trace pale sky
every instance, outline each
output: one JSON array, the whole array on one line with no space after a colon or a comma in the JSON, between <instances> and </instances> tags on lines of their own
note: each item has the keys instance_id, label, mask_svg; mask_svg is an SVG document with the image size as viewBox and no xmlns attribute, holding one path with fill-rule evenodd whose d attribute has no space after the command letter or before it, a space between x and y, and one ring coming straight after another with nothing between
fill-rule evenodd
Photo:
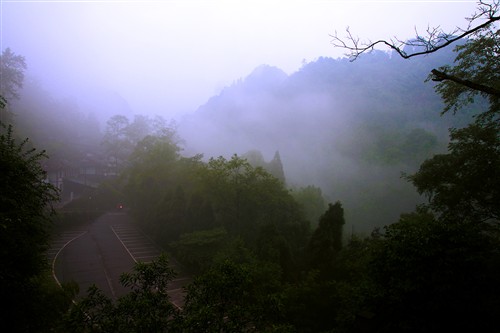
<instances>
[{"instance_id":1,"label":"pale sky","mask_svg":"<svg viewBox=\"0 0 500 333\"><path fill-rule=\"evenodd\" d=\"M440 26L447 30L466 25L465 18L475 11L476 1L313 1L272 1L173 0L157 1L14 1L1 1L1 49L9 47L17 54L25 55L29 70L52 94L81 100L93 92L104 90L114 91L125 98L135 113L160 114L168 118L184 112L192 112L222 88L247 75L256 67L262 64L276 66L291 74L300 68L303 60L312 61L322 56L338 58L343 55L343 51L332 46L331 36L336 31L343 36L346 27L363 39L387 39L396 36L402 39L414 37L415 29L422 32L429 26Z\"/></svg>"}]
</instances>

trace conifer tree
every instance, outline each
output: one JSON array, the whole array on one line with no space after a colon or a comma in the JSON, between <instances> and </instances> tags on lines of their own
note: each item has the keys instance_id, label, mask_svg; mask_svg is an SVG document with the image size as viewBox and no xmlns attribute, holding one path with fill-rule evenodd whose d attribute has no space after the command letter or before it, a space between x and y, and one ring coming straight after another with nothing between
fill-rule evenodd
<instances>
[{"instance_id":1,"label":"conifer tree","mask_svg":"<svg viewBox=\"0 0 500 333\"><path fill-rule=\"evenodd\" d=\"M317 269L328 276L332 271L335 259L337 255L342 249L342 243L343 227L345 223L344 214L344 210L341 203L338 201L334 204L329 204L326 212L320 217L319 224L312 236L308 246L308 263L311 268Z\"/></svg>"}]
</instances>

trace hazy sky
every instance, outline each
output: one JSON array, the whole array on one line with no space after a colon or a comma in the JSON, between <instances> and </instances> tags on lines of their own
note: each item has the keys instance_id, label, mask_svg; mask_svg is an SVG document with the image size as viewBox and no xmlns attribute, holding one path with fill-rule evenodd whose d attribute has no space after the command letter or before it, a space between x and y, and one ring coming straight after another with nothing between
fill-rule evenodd
<instances>
[{"instance_id":1,"label":"hazy sky","mask_svg":"<svg viewBox=\"0 0 500 333\"><path fill-rule=\"evenodd\" d=\"M447 29L465 25L464 18L475 11L476 1L313 1L272 1L173 0L155 1L18 1L1 1L1 48L10 47L14 52L25 56L30 71L52 94L60 96L74 96L79 101L98 91L113 91L125 98L135 113L161 114L167 117L194 110L223 87L248 74L261 63L276 66L290 74L299 69L303 60L312 61L321 56L340 57L344 53L331 45L331 35L338 31L342 36L347 25L358 36L369 39L414 37L415 28L423 32L429 26L440 26Z\"/></svg>"}]
</instances>

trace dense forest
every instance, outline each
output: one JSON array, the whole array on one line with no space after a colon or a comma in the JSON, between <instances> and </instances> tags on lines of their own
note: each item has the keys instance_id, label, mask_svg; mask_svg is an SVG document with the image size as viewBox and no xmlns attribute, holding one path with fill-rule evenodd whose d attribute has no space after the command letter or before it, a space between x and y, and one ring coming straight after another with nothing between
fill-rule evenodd
<instances>
[{"instance_id":1,"label":"dense forest","mask_svg":"<svg viewBox=\"0 0 500 333\"><path fill-rule=\"evenodd\" d=\"M125 102L116 100L124 112L112 115L104 122L74 102L55 99L32 78L23 77L29 60L7 48L2 54L0 159L2 164L1 225L2 256L1 295L7 308L1 313L2 328L22 332L390 332L495 331L500 324L499 279L500 157L498 51L500 44L499 32L492 24L454 46L407 62L394 52L373 51L352 62L346 59L318 58L291 75L265 64L216 95L194 112L174 122L146 112L131 116ZM52 228L112 210L120 202L140 227L160 244L166 253L151 264L138 263L132 272L123 272L122 284L132 286L130 294L113 302L97 288L89 288L87 296L72 303L78 288L72 284L56 286L48 276L45 253ZM176 274L169 265L169 255L183 264L195 278L186 288L185 306L178 310L169 301L166 287ZM433 78L424 83L434 68L468 81ZM479 88L466 82L480 82Z\"/></svg>"}]
</instances>

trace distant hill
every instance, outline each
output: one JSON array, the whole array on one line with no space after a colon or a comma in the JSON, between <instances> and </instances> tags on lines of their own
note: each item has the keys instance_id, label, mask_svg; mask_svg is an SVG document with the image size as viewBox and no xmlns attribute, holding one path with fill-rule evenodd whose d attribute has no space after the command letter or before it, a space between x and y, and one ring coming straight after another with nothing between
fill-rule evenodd
<instances>
[{"instance_id":1,"label":"distant hill","mask_svg":"<svg viewBox=\"0 0 500 333\"><path fill-rule=\"evenodd\" d=\"M368 232L373 227L394 222L401 212L412 210L415 204L421 200L410 185L400 179L401 171L413 172L423 160L438 151L444 150L447 142L447 129L451 126L460 126L469 116L440 116L443 104L433 89L433 83L425 81L431 69L451 63L455 57L451 51L447 50L428 56L405 60L387 53L376 51L366 55L354 62L323 57L307 64L289 76L278 68L266 65L260 66L247 76L222 90L220 94L211 98L195 112L185 117L179 124L179 133L186 143L186 154L203 153L206 157L239 154L254 150L260 151L266 160L270 160L275 152L279 151L287 183L298 186L315 185L321 188L330 201L341 200L345 205L348 219L354 232Z\"/></svg>"}]
</instances>

